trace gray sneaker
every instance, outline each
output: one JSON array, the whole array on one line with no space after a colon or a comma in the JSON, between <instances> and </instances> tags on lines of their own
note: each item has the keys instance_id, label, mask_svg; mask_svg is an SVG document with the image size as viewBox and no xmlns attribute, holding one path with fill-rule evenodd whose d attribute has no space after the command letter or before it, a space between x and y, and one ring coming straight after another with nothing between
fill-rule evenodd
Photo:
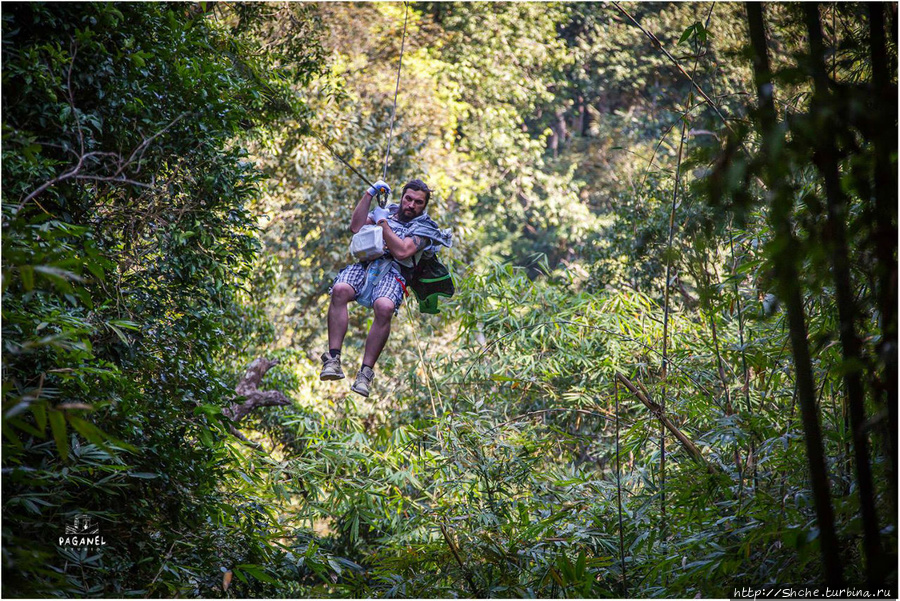
<instances>
[{"instance_id":1,"label":"gray sneaker","mask_svg":"<svg viewBox=\"0 0 900 601\"><path fill-rule=\"evenodd\" d=\"M370 368L364 365L359 371L354 382L351 386L351 390L365 397L369 397L370 387L374 378L374 371Z\"/></svg>"},{"instance_id":2,"label":"gray sneaker","mask_svg":"<svg viewBox=\"0 0 900 601\"><path fill-rule=\"evenodd\" d=\"M345 378L345 376L341 368L340 356L335 357L331 357L330 353L324 353L321 358L323 362L323 367L320 374L320 380L337 380Z\"/></svg>"}]
</instances>

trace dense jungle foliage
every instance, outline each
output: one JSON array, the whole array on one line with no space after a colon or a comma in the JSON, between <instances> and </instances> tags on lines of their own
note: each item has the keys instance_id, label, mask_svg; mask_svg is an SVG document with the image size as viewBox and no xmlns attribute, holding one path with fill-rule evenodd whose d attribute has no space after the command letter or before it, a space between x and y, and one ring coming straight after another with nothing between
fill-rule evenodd
<instances>
[{"instance_id":1,"label":"dense jungle foliage","mask_svg":"<svg viewBox=\"0 0 900 601\"><path fill-rule=\"evenodd\" d=\"M803 586L866 587L897 597L897 7L896 3L766 4L704 3L2 3L2 595L9 597L732 597L743 587ZM419 313L413 298L397 315L368 400L350 393L348 381L319 382L329 284L348 261L350 213L366 187L333 153L375 181L384 162L402 48L402 64L387 181L396 188L418 176L436 190L428 213L454 234L454 247L441 255L455 273L457 293L436 317ZM240 416L246 369L259 356L278 362L260 384L275 401ZM345 370L355 374L372 313L354 304L344 351ZM96 523L104 545L62 545L68 525Z\"/></svg>"}]
</instances>

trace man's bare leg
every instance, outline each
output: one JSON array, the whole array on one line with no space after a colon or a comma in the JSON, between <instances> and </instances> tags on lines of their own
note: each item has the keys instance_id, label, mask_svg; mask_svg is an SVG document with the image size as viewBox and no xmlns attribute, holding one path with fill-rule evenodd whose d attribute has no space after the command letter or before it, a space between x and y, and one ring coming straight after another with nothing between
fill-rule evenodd
<instances>
[{"instance_id":1,"label":"man's bare leg","mask_svg":"<svg viewBox=\"0 0 900 601\"><path fill-rule=\"evenodd\" d=\"M372 325L367 336L362 364L374 367L375 363L378 359L385 345L390 333L391 321L394 309L394 302L385 297L380 297L374 300L374 317Z\"/></svg>"},{"instance_id":2,"label":"man's bare leg","mask_svg":"<svg viewBox=\"0 0 900 601\"><path fill-rule=\"evenodd\" d=\"M356 296L356 292L349 284L339 283L333 287L332 292L331 301L328 312L328 329L329 349L341 350L348 326L348 313L347 304Z\"/></svg>"}]
</instances>

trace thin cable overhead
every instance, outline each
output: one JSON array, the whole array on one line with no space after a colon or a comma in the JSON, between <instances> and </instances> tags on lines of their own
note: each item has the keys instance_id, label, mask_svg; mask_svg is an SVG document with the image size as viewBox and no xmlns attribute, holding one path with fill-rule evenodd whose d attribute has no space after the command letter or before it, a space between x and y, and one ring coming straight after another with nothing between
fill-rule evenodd
<instances>
[{"instance_id":1,"label":"thin cable overhead","mask_svg":"<svg viewBox=\"0 0 900 601\"><path fill-rule=\"evenodd\" d=\"M396 110L402 64L402 58L404 52L408 18L408 2L403 2L406 8L405 13L403 33L401 43L401 48L398 66L390 129L388 143L385 155L382 180L386 179L387 170L390 153ZM310 129L312 133L323 146L337 159L368 185L373 186L372 182L355 168L339 154L313 129Z\"/></svg>"},{"instance_id":2,"label":"thin cable overhead","mask_svg":"<svg viewBox=\"0 0 900 601\"><path fill-rule=\"evenodd\" d=\"M405 9L404 27L401 42L401 49L398 64L397 74L390 129L388 143L385 155L382 180L386 180L393 132L396 112L397 102L402 64L402 59L404 50L407 27L409 3L404 1Z\"/></svg>"}]
</instances>

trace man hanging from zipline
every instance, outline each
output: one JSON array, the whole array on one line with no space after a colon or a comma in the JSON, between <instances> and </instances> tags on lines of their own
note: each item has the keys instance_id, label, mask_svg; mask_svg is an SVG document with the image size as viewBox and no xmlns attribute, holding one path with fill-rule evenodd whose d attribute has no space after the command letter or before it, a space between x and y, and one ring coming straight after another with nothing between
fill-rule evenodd
<instances>
[{"instance_id":1,"label":"man hanging from zipline","mask_svg":"<svg viewBox=\"0 0 900 601\"><path fill-rule=\"evenodd\" d=\"M390 194L391 189L383 180L379 180L366 191L355 207L350 223L350 229L355 235L367 224L373 224L381 228L384 244L384 251L382 257L349 265L340 271L329 290L331 300L328 312L328 328L329 352L322 355L323 366L320 376L320 380L337 380L345 377L341 367L341 349L348 325L348 303L353 300L373 308L374 318L367 337L361 367L350 390L368 398L374 375L374 367L388 339L392 317L397 314L403 299L407 278L415 267L433 258L440 246L450 247L452 243L449 231L440 229L425 211L432 192L424 182L414 178L403 187L400 204L392 204L369 211L372 199L380 194Z\"/></svg>"}]
</instances>

